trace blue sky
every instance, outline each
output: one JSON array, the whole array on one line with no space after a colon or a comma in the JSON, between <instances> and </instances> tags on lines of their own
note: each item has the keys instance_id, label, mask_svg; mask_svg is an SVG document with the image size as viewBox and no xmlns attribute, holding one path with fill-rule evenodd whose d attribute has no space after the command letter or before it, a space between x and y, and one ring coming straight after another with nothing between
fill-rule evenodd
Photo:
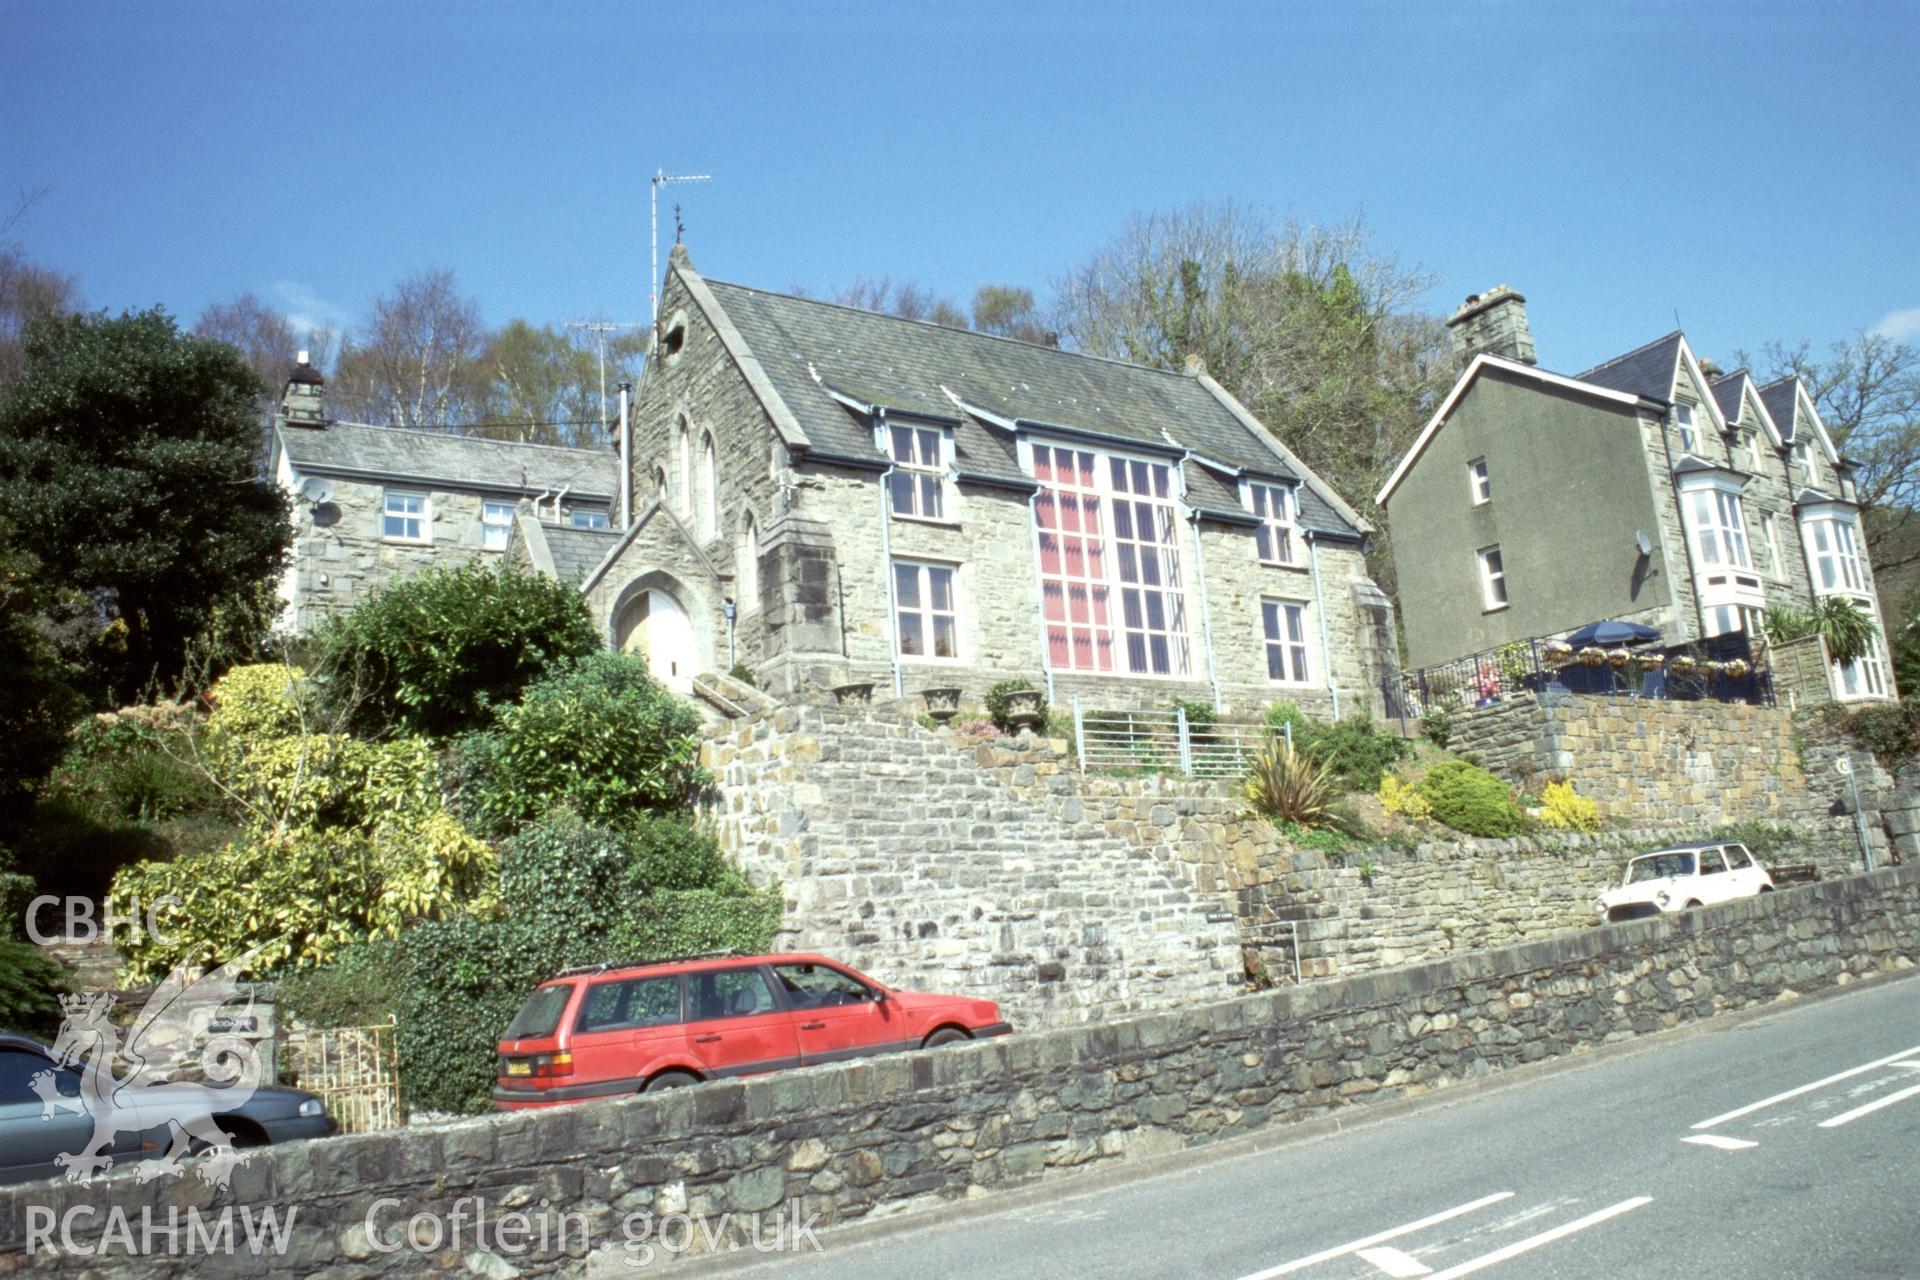
<instances>
[{"instance_id":1,"label":"blue sky","mask_svg":"<svg viewBox=\"0 0 1920 1280\"><path fill-rule=\"evenodd\" d=\"M1362 214L1380 245L1439 274L1427 305L1438 312L1501 280L1526 292L1543 366L1574 371L1684 324L1701 354L1722 359L1774 336L1825 343L1864 326L1920 336L1920 4L1048 4L434 4L140 4L0 0L0 193L53 188L14 235L33 258L79 276L88 303L115 309L160 303L185 318L248 289L299 317L351 322L377 292L424 266L451 266L490 320L644 319L649 285L646 177L657 169L712 172L713 183L668 192L685 204L690 252L707 275L761 286L830 288L863 273L915 279L964 300L984 280L1045 286L1115 233L1129 214L1225 197L1324 222Z\"/></svg>"}]
</instances>

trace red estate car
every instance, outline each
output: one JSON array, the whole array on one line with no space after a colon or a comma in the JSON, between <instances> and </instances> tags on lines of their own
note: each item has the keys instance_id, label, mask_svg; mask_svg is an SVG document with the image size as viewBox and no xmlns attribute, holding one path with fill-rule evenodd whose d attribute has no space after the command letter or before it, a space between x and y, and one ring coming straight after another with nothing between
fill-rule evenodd
<instances>
[{"instance_id":1,"label":"red estate car","mask_svg":"<svg viewBox=\"0 0 1920 1280\"><path fill-rule=\"evenodd\" d=\"M752 1074L1010 1033L994 1001L897 991L817 954L703 957L619 967L605 965L566 971L533 991L499 1041L499 1077L493 1096L496 1109L513 1110L686 1085L709 1079Z\"/></svg>"}]
</instances>

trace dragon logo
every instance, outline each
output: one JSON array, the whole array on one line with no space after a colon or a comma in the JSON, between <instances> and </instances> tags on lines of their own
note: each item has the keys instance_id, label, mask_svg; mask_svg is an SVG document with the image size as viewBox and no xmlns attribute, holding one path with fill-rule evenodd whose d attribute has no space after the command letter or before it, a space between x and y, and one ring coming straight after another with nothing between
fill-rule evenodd
<instances>
[{"instance_id":1,"label":"dragon logo","mask_svg":"<svg viewBox=\"0 0 1920 1280\"><path fill-rule=\"evenodd\" d=\"M142 1006L123 1046L109 1016L115 997L104 993L62 997L64 1020L51 1052L56 1062L80 1074L79 1096L63 1094L54 1069L33 1075L30 1085L41 1100L43 1121L64 1112L88 1115L92 1122L91 1140L83 1150L55 1156L70 1182L87 1183L114 1165L108 1152L120 1133L141 1133L165 1128L171 1136L163 1157L138 1165L139 1182L184 1172L180 1158L200 1148L207 1152L197 1171L208 1185L227 1187L233 1167L247 1161L213 1117L243 1105L261 1084L260 1056L254 1043L226 1031L207 1035L221 1007L240 1002L239 976L262 948L195 979L185 966L173 970ZM183 1071L197 1064L206 1083L177 1080ZM231 1028L253 1013L250 991L240 1013L226 1024ZM119 1062L128 1068L125 1075L114 1075Z\"/></svg>"}]
</instances>

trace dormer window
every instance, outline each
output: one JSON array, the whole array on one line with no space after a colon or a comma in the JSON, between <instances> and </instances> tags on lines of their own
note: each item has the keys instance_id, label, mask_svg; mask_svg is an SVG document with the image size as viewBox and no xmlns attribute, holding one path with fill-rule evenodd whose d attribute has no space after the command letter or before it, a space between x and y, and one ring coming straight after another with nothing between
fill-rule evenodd
<instances>
[{"instance_id":1,"label":"dormer window","mask_svg":"<svg viewBox=\"0 0 1920 1280\"><path fill-rule=\"evenodd\" d=\"M1763 450L1761 433L1756 431L1748 434L1746 440L1750 463L1749 470L1758 475L1763 470Z\"/></svg>"},{"instance_id":2,"label":"dormer window","mask_svg":"<svg viewBox=\"0 0 1920 1280\"><path fill-rule=\"evenodd\" d=\"M1490 478L1487 461L1484 457L1475 459L1467 464L1473 506L1487 504L1491 498Z\"/></svg>"},{"instance_id":3,"label":"dormer window","mask_svg":"<svg viewBox=\"0 0 1920 1280\"><path fill-rule=\"evenodd\" d=\"M896 517L939 521L947 518L945 496L948 444L946 433L937 428L890 424L885 427L889 455L895 470L889 479L891 512Z\"/></svg>"},{"instance_id":4,"label":"dormer window","mask_svg":"<svg viewBox=\"0 0 1920 1280\"><path fill-rule=\"evenodd\" d=\"M1298 503L1296 494L1292 487L1247 481L1243 501L1248 509L1261 520L1256 533L1259 559L1264 563L1286 565L1297 564Z\"/></svg>"},{"instance_id":5,"label":"dormer window","mask_svg":"<svg viewBox=\"0 0 1920 1280\"><path fill-rule=\"evenodd\" d=\"M1695 450L1696 441L1692 406L1683 402L1675 404L1673 411L1681 448L1683 452L1691 453Z\"/></svg>"}]
</instances>

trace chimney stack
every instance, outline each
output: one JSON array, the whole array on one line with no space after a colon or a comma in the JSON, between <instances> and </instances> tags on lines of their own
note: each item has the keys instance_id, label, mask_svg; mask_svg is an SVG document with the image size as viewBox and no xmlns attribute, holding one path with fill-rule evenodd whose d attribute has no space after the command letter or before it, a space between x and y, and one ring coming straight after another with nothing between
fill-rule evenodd
<instances>
[{"instance_id":1,"label":"chimney stack","mask_svg":"<svg viewBox=\"0 0 1920 1280\"><path fill-rule=\"evenodd\" d=\"M327 424L324 402L324 377L309 363L309 353L303 350L298 353L298 361L288 377L281 405L281 420L284 426L322 430Z\"/></svg>"},{"instance_id":2,"label":"chimney stack","mask_svg":"<svg viewBox=\"0 0 1920 1280\"><path fill-rule=\"evenodd\" d=\"M1463 368L1482 352L1530 365L1538 364L1527 318L1524 296L1503 283L1482 294L1470 295L1465 302L1447 321L1458 364Z\"/></svg>"}]
</instances>

